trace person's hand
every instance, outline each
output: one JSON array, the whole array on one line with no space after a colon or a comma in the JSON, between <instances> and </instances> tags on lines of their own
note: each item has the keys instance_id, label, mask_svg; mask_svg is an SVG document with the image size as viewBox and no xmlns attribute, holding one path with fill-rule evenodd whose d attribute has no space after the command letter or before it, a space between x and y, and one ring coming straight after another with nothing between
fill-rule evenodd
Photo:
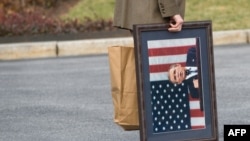
<instances>
[{"instance_id":1,"label":"person's hand","mask_svg":"<svg viewBox=\"0 0 250 141\"><path fill-rule=\"evenodd\" d=\"M199 86L198 79L194 79L193 82L195 88L199 88Z\"/></svg>"},{"instance_id":2,"label":"person's hand","mask_svg":"<svg viewBox=\"0 0 250 141\"><path fill-rule=\"evenodd\" d=\"M181 31L184 20L183 19L181 16L182 15L177 14L179 15L175 15L171 17L170 22L170 27L167 29L171 32L176 32Z\"/></svg>"}]
</instances>

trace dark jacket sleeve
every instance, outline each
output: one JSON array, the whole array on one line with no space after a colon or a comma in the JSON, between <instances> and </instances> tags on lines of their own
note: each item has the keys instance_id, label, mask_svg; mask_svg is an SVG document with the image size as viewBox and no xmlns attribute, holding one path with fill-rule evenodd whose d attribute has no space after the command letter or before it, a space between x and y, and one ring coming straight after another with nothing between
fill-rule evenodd
<instances>
[{"instance_id":1,"label":"dark jacket sleeve","mask_svg":"<svg viewBox=\"0 0 250 141\"><path fill-rule=\"evenodd\" d=\"M186 66L197 66L197 61L196 48L194 47L192 47L188 50L187 55Z\"/></svg>"},{"instance_id":2,"label":"dark jacket sleeve","mask_svg":"<svg viewBox=\"0 0 250 141\"><path fill-rule=\"evenodd\" d=\"M196 77L198 76L196 76L189 78L187 81L188 89L190 94L192 98L199 98L199 89L194 87L193 80L198 78Z\"/></svg>"}]
</instances>

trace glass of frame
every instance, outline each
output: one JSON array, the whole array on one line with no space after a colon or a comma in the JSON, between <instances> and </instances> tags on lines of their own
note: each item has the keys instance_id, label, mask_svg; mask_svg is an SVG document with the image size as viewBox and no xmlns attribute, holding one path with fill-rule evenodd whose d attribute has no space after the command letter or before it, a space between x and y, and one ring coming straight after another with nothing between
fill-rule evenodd
<instances>
[{"instance_id":1,"label":"glass of frame","mask_svg":"<svg viewBox=\"0 0 250 141\"><path fill-rule=\"evenodd\" d=\"M134 25L133 32L135 47L136 74L137 78L138 100L140 127L140 137L141 141L171 141L175 140L186 141L191 141L196 140L203 141L207 140L218 141L218 136L215 81L214 64L212 36L212 21L191 21L183 23L182 32L167 32L168 24L146 24Z\"/></svg>"}]
</instances>

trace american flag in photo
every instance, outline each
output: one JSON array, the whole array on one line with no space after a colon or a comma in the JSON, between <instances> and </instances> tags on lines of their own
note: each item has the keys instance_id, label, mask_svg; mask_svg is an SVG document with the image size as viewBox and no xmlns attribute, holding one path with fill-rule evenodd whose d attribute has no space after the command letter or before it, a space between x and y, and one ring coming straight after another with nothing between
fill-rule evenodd
<instances>
[{"instance_id":1,"label":"american flag in photo","mask_svg":"<svg viewBox=\"0 0 250 141\"><path fill-rule=\"evenodd\" d=\"M191 47L197 47L197 38L184 38L182 39L177 39L155 40L151 40L147 42L148 47L149 65L150 76L151 96L152 100L151 101L152 109L153 129L155 133L164 132L184 130L197 129L205 128L205 121L204 112L200 108L200 104L199 99L190 98L192 97L188 93L188 86L184 83L178 85L176 84L172 84L168 79L168 69L171 64L179 63L184 67L186 63L187 50Z\"/></svg>"}]
</instances>

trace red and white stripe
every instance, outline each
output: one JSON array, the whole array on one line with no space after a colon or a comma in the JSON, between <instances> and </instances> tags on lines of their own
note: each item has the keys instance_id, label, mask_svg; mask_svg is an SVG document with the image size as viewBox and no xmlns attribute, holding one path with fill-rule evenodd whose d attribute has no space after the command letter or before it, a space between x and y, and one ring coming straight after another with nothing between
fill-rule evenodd
<instances>
[{"instance_id":1,"label":"red and white stripe","mask_svg":"<svg viewBox=\"0 0 250 141\"><path fill-rule=\"evenodd\" d=\"M148 51L150 71L150 81L168 80L167 73L168 69L171 64L178 63L185 65L186 59L187 50L191 47L196 46L196 38L185 38L183 39L178 39L158 40L154 40L148 41Z\"/></svg>"},{"instance_id":2,"label":"red and white stripe","mask_svg":"<svg viewBox=\"0 0 250 141\"><path fill-rule=\"evenodd\" d=\"M191 97L191 96L189 97L190 109L191 123L192 129L200 129L205 127L205 120L204 111L201 111L200 108L200 103L199 99L195 98L197 99Z\"/></svg>"}]
</instances>

